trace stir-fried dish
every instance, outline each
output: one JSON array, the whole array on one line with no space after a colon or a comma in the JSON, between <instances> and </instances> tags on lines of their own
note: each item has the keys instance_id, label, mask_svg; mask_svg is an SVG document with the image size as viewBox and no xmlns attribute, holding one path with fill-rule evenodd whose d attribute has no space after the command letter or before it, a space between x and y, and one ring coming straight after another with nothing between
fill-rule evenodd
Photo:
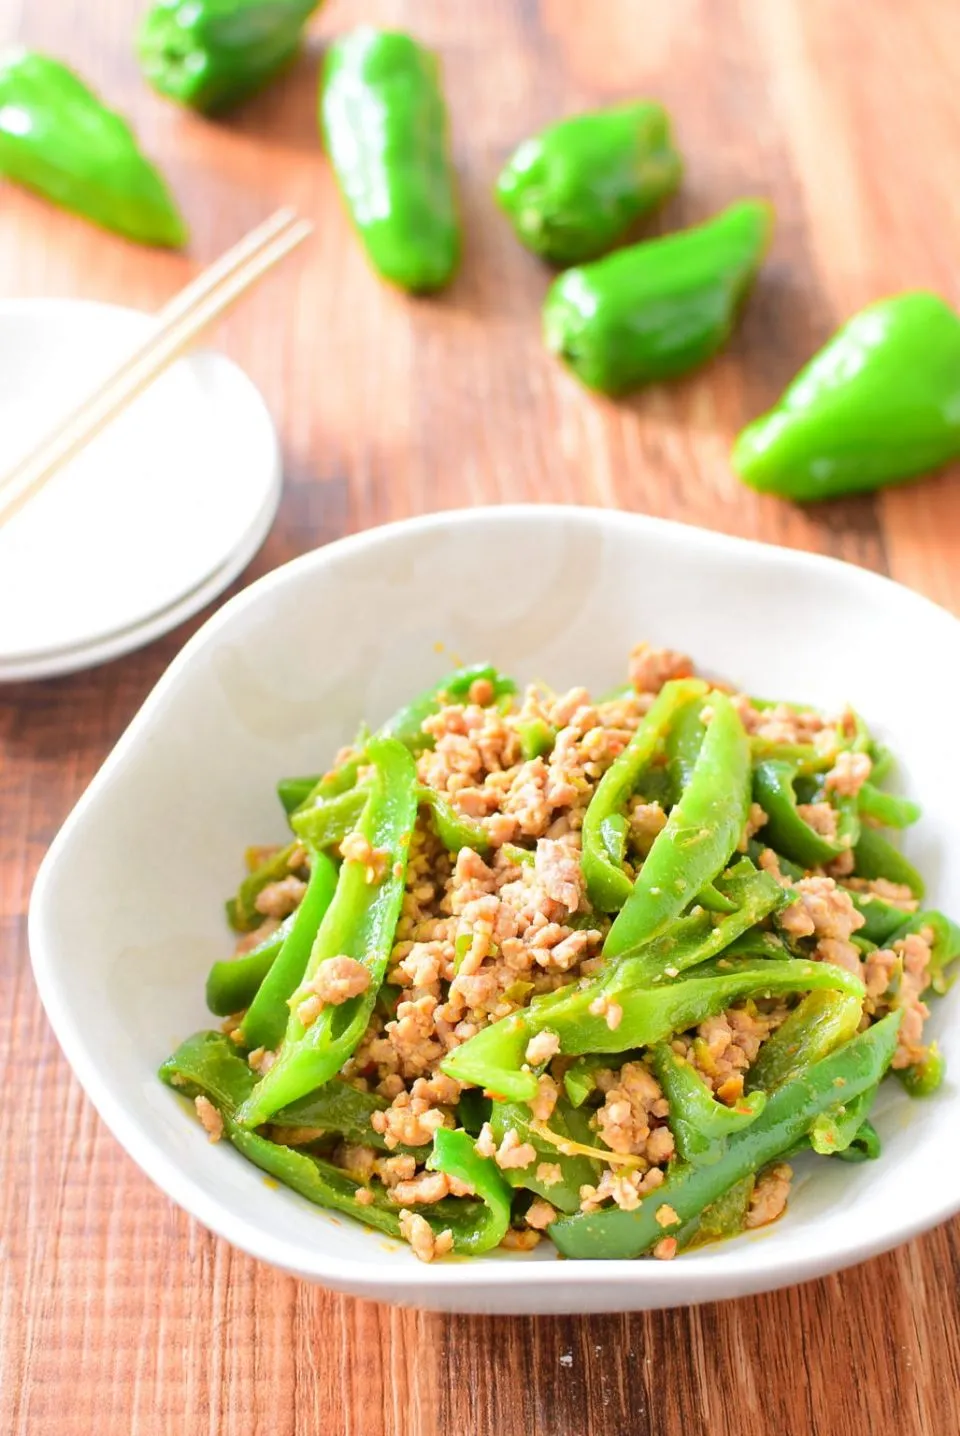
<instances>
[{"instance_id":1,"label":"stir-fried dish","mask_svg":"<svg viewBox=\"0 0 960 1436\"><path fill-rule=\"evenodd\" d=\"M327 774L281 781L278 791L293 835L285 847L248 851L248 873L227 908L238 950L208 974L207 1003L224 1027L189 1038L161 1068L162 1079L192 1099L211 1140L226 1138L243 1156L304 1197L408 1242L420 1259L534 1247L547 1236L567 1258L661 1258L774 1221L786 1208L796 1153L863 1163L881 1152L870 1114L881 1080L892 1072L913 1096L930 1094L942 1081L942 1057L924 1033L929 999L947 988L946 966L960 953L960 928L923 904L923 879L886 833L917 821L918 806L881 788L893 759L851 708L832 716L805 706L761 700L697 678L687 656L641 644L630 655L628 684L601 698L534 684L523 692L491 666L459 670L337 755Z\"/></svg>"}]
</instances>

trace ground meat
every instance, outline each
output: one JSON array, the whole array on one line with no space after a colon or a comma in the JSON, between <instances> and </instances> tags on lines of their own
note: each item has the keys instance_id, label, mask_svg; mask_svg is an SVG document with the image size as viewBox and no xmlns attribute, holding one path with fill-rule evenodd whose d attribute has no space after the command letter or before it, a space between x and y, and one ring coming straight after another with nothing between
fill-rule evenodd
<instances>
[{"instance_id":1,"label":"ground meat","mask_svg":"<svg viewBox=\"0 0 960 1436\"><path fill-rule=\"evenodd\" d=\"M630 655L628 670L631 684L639 693L657 693L666 682L674 679L690 677L694 671L692 660L689 656L667 648L655 648L644 641L635 646Z\"/></svg>"},{"instance_id":2,"label":"ground meat","mask_svg":"<svg viewBox=\"0 0 960 1436\"><path fill-rule=\"evenodd\" d=\"M379 884L385 876L390 854L386 850L374 848L366 837L354 830L344 838L340 845L341 856L346 860L365 864L365 878L367 883L371 885Z\"/></svg>"},{"instance_id":3,"label":"ground meat","mask_svg":"<svg viewBox=\"0 0 960 1436\"><path fill-rule=\"evenodd\" d=\"M537 1199L531 1205L525 1215L525 1221L528 1226L539 1231L545 1230L556 1218L557 1212L548 1202L542 1199Z\"/></svg>"},{"instance_id":4,"label":"ground meat","mask_svg":"<svg viewBox=\"0 0 960 1436\"><path fill-rule=\"evenodd\" d=\"M424 1262L429 1262L450 1252L453 1246L453 1234L448 1228L435 1236L431 1226L423 1216L403 1209L399 1215L401 1237L409 1243L418 1259Z\"/></svg>"},{"instance_id":5,"label":"ground meat","mask_svg":"<svg viewBox=\"0 0 960 1436\"><path fill-rule=\"evenodd\" d=\"M677 1224L680 1219L675 1209L668 1204L664 1203L655 1211L655 1219L659 1226L665 1227Z\"/></svg>"},{"instance_id":6,"label":"ground meat","mask_svg":"<svg viewBox=\"0 0 960 1436\"><path fill-rule=\"evenodd\" d=\"M907 885L894 883L882 878L869 880L850 877L844 885L856 892L876 897L892 905L901 907L905 912L911 912L916 910L918 903L911 890Z\"/></svg>"},{"instance_id":7,"label":"ground meat","mask_svg":"<svg viewBox=\"0 0 960 1436\"><path fill-rule=\"evenodd\" d=\"M414 1097L404 1089L395 1098L390 1107L383 1111L374 1112L371 1117L371 1126L384 1140L388 1148L392 1149L399 1145L416 1147L425 1145L432 1141L434 1132L441 1126L453 1124L451 1116L439 1107L434 1106L424 1097Z\"/></svg>"},{"instance_id":8,"label":"ground meat","mask_svg":"<svg viewBox=\"0 0 960 1436\"><path fill-rule=\"evenodd\" d=\"M238 938L234 952L234 957L241 957L248 953L256 947L279 928L279 922L274 918L266 918L253 931L243 934Z\"/></svg>"},{"instance_id":9,"label":"ground meat","mask_svg":"<svg viewBox=\"0 0 960 1436\"><path fill-rule=\"evenodd\" d=\"M540 1162L535 1173L535 1180L543 1186L548 1187L561 1183L563 1179L562 1169L559 1163Z\"/></svg>"},{"instance_id":10,"label":"ground meat","mask_svg":"<svg viewBox=\"0 0 960 1436\"><path fill-rule=\"evenodd\" d=\"M793 1173L791 1167L785 1163L780 1163L760 1175L751 1194L749 1209L744 1223L748 1229L764 1226L776 1220L786 1208Z\"/></svg>"},{"instance_id":11,"label":"ground meat","mask_svg":"<svg viewBox=\"0 0 960 1436\"><path fill-rule=\"evenodd\" d=\"M932 952L933 932L927 927L920 934L912 934L894 943L890 949L880 949L870 954L864 965L864 978L868 991L867 1011L877 1019L892 1010L900 1010L902 1014L897 1047L891 1066L900 1071L925 1059L927 1049L923 1042L923 1029L930 1010L922 998L930 984L929 968Z\"/></svg>"},{"instance_id":12,"label":"ground meat","mask_svg":"<svg viewBox=\"0 0 960 1436\"><path fill-rule=\"evenodd\" d=\"M597 1211L605 1201L611 1200L624 1211L635 1210L643 1197L660 1186L666 1178L662 1167L654 1166L645 1171L639 1168L623 1171L618 1171L609 1167L605 1168L596 1186L584 1185L579 1190L581 1211L588 1212Z\"/></svg>"},{"instance_id":13,"label":"ground meat","mask_svg":"<svg viewBox=\"0 0 960 1436\"><path fill-rule=\"evenodd\" d=\"M431 1204L441 1200L450 1194L450 1185L447 1175L441 1172L429 1172L425 1171L412 1179L399 1182L390 1190L389 1197L391 1201L401 1206Z\"/></svg>"},{"instance_id":14,"label":"ground meat","mask_svg":"<svg viewBox=\"0 0 960 1436\"><path fill-rule=\"evenodd\" d=\"M527 1252L531 1250L539 1244L541 1238L539 1232L530 1228L521 1229L509 1228L499 1245L506 1250Z\"/></svg>"},{"instance_id":15,"label":"ground meat","mask_svg":"<svg viewBox=\"0 0 960 1436\"><path fill-rule=\"evenodd\" d=\"M797 809L799 815L814 831L831 841L835 841L837 836L838 813L836 809L826 802L817 802L806 804L798 804Z\"/></svg>"},{"instance_id":16,"label":"ground meat","mask_svg":"<svg viewBox=\"0 0 960 1436\"><path fill-rule=\"evenodd\" d=\"M865 919L856 909L848 892L838 886L834 878L820 876L810 876L798 880L792 888L796 900L780 913L778 921L783 931L792 936L800 938L811 936L847 941L854 932L864 925Z\"/></svg>"},{"instance_id":17,"label":"ground meat","mask_svg":"<svg viewBox=\"0 0 960 1436\"><path fill-rule=\"evenodd\" d=\"M669 1127L655 1125L666 1117L669 1107L658 1082L642 1063L633 1062L624 1064L615 1078L615 1085L606 1088L604 1104L598 1111L596 1121L599 1136L606 1146L617 1153L641 1156L653 1164L658 1164L672 1155L674 1144Z\"/></svg>"},{"instance_id":18,"label":"ground meat","mask_svg":"<svg viewBox=\"0 0 960 1436\"><path fill-rule=\"evenodd\" d=\"M496 1164L503 1170L514 1169L524 1169L532 1164L537 1158L536 1149L528 1142L522 1142L515 1128L509 1128L505 1134L495 1155Z\"/></svg>"},{"instance_id":19,"label":"ground meat","mask_svg":"<svg viewBox=\"0 0 960 1436\"><path fill-rule=\"evenodd\" d=\"M633 799L630 806L630 836L633 846L641 857L646 856L667 821L667 815L658 802L645 803L640 799Z\"/></svg>"},{"instance_id":20,"label":"ground meat","mask_svg":"<svg viewBox=\"0 0 960 1436\"><path fill-rule=\"evenodd\" d=\"M321 963L314 978L305 984L302 990L311 994L297 1005L297 1017L304 1027L308 1027L316 1020L323 1008L329 1005L339 1005L367 990L370 984L370 972L361 962L346 956L335 956Z\"/></svg>"},{"instance_id":21,"label":"ground meat","mask_svg":"<svg viewBox=\"0 0 960 1436\"><path fill-rule=\"evenodd\" d=\"M743 1075L756 1059L762 1043L786 1017L787 1009L783 1003L774 1004L766 1011L761 1011L752 1000L709 1018L700 1024L694 1037L679 1037L673 1043L674 1051L692 1065L719 1100L733 1106L743 1093Z\"/></svg>"},{"instance_id":22,"label":"ground meat","mask_svg":"<svg viewBox=\"0 0 960 1436\"><path fill-rule=\"evenodd\" d=\"M546 1062L560 1050L560 1040L557 1034L548 1030L545 1030L535 1035L528 1043L525 1052L525 1061L533 1066L540 1065Z\"/></svg>"},{"instance_id":23,"label":"ground meat","mask_svg":"<svg viewBox=\"0 0 960 1436\"><path fill-rule=\"evenodd\" d=\"M279 921L285 918L298 907L306 890L306 883L291 874L284 878L265 886L257 895L254 902L256 910L268 917Z\"/></svg>"},{"instance_id":24,"label":"ground meat","mask_svg":"<svg viewBox=\"0 0 960 1436\"><path fill-rule=\"evenodd\" d=\"M222 1115L204 1094L196 1097L194 1103L198 1117L211 1142L218 1142L223 1134L224 1127Z\"/></svg>"},{"instance_id":25,"label":"ground meat","mask_svg":"<svg viewBox=\"0 0 960 1436\"><path fill-rule=\"evenodd\" d=\"M839 795L851 797L856 796L865 782L869 779L872 768L872 761L866 753L843 750L837 754L833 766L825 776L824 785L826 792L834 791Z\"/></svg>"},{"instance_id":26,"label":"ground meat","mask_svg":"<svg viewBox=\"0 0 960 1436\"><path fill-rule=\"evenodd\" d=\"M659 1260L672 1260L677 1255L678 1249L678 1244L676 1238L672 1237L664 1237L654 1247L652 1252L653 1257Z\"/></svg>"},{"instance_id":27,"label":"ground meat","mask_svg":"<svg viewBox=\"0 0 960 1436\"><path fill-rule=\"evenodd\" d=\"M858 948L851 942L834 938L823 938L817 943L813 956L817 959L845 969L859 978L862 974L862 964Z\"/></svg>"}]
</instances>

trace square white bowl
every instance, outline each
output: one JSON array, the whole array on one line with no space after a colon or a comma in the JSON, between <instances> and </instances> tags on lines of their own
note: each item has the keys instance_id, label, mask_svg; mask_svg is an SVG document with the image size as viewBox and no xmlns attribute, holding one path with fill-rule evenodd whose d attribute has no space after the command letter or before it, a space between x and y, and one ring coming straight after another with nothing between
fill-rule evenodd
<instances>
[{"instance_id":1,"label":"square white bowl","mask_svg":"<svg viewBox=\"0 0 960 1436\"><path fill-rule=\"evenodd\" d=\"M787 1216L771 1228L667 1262L560 1262L545 1243L535 1253L420 1265L409 1250L275 1186L224 1143L212 1147L177 1095L158 1083L156 1068L182 1038L214 1022L205 1011L202 988L209 963L229 950L221 909L247 844L282 839L285 829L273 788L279 776L321 770L364 717L374 723L457 663L490 660L519 679L604 689L622 679L627 651L641 637L690 652L705 670L761 694L835 707L850 700L899 754L899 783L924 805L924 818L905 846L929 879L929 901L960 915L960 780L955 752L960 623L919 595L854 566L634 515L581 508L518 506L442 514L383 527L306 555L260 580L214 615L171 665L69 818L42 865L30 905L30 941L36 980L51 1023L81 1083L120 1143L161 1188L211 1229L260 1259L344 1292L442 1310L546 1313L654 1308L757 1292L824 1274L897 1244L960 1209L959 992L937 1002L931 1024L948 1060L948 1081L933 1099L914 1103L891 1082L876 1117L885 1146L879 1162L857 1166L812 1159L801 1171Z\"/></svg>"}]
</instances>

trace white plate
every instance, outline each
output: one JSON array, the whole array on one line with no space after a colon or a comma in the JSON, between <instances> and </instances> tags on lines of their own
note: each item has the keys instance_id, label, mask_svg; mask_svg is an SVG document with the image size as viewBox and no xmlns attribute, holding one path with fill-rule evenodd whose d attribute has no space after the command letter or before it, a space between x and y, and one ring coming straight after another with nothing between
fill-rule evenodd
<instances>
[{"instance_id":1,"label":"white plate","mask_svg":"<svg viewBox=\"0 0 960 1436\"><path fill-rule=\"evenodd\" d=\"M249 534L262 531L265 507L276 502L280 458L275 432L260 394L239 368L221 354L201 353L179 361L0 530L0 666L8 668L84 648L129 632L177 606L249 544ZM16 461L149 332L153 319L139 312L88 302L39 300L0 303L0 473Z\"/></svg>"},{"instance_id":2,"label":"white plate","mask_svg":"<svg viewBox=\"0 0 960 1436\"><path fill-rule=\"evenodd\" d=\"M821 1161L801 1174L786 1217L769 1229L668 1261L557 1262L545 1243L535 1253L419 1265L410 1251L277 1187L227 1146L213 1145L154 1071L178 1041L211 1022L202 1002L207 965L229 948L220 904L235 884L244 845L282 839L285 829L273 786L280 775L318 770L364 716L375 723L459 660L492 660L518 677L606 689L623 674L626 652L639 637L677 646L749 690L833 706L851 699L900 755L902 783L926 808L906 847L930 879L930 901L960 915L960 780L955 759L960 633L956 620L916 594L853 566L614 511L519 506L445 514L394 525L330 545L264 577L211 618L170 667L67 822L41 867L31 903L29 937L38 987L58 1038L91 1099L127 1151L166 1192L213 1230L259 1258L342 1291L443 1310L558 1312L652 1308L756 1292L824 1274L905 1240L960 1208L960 984L937 1005L931 1023L949 1063L946 1087L927 1102L913 1102L893 1083L877 1120L885 1147L879 1162L857 1166Z\"/></svg>"},{"instance_id":3,"label":"white plate","mask_svg":"<svg viewBox=\"0 0 960 1436\"><path fill-rule=\"evenodd\" d=\"M240 575L261 547L273 524L281 492L281 472L278 464L274 483L254 526L245 537L242 545L223 567L217 570L195 589L169 608L139 624L92 643L42 655L24 657L9 663L0 663L0 684L43 679L67 674L96 666L141 647L168 632L210 603Z\"/></svg>"}]
</instances>

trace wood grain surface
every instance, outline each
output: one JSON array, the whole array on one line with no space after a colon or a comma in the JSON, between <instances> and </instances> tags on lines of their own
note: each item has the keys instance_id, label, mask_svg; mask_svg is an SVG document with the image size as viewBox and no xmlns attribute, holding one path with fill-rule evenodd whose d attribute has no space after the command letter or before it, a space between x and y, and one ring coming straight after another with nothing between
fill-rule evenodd
<instances>
[{"instance_id":1,"label":"wood grain surface","mask_svg":"<svg viewBox=\"0 0 960 1436\"><path fill-rule=\"evenodd\" d=\"M900 492L803 511L745 492L726 466L730 441L842 318L867 300L905 286L930 285L960 300L960 5L939 0L500 0L329 0L308 53L283 82L217 125L174 110L144 88L130 50L141 0L0 0L0 34L65 56L134 119L147 149L162 162L193 226L189 256L160 255L129 246L4 185L0 193L0 294L75 295L155 308L194 270L281 202L316 219L316 237L223 324L217 340L261 385L282 432L287 482L278 521L243 583L306 549L384 520L443 507L526 499L616 505L828 553L886 572L960 612L960 486L955 472ZM45 848L109 749L200 618L140 653L73 678L0 690L0 1040L7 1096L0 1104L0 1429L11 1436L294 1436L495 1436L733 1436L953 1435L960 1427L960 1222L830 1280L756 1299L648 1315L516 1320L430 1316L338 1298L257 1265L207 1233L151 1186L101 1125L69 1072L42 1014L29 972L25 930L30 883ZM656 95L672 109L689 170L682 191L656 223L676 227L748 192L772 196L779 216L773 252L729 352L692 380L616 406L589 397L543 353L537 317L547 275L517 244L489 200L492 177L516 140L559 113L636 93ZM317 142L314 117L317 58L324 37L364 20L405 25L443 53L468 237L463 273L443 298L415 303L377 284L351 238Z\"/></svg>"}]
</instances>

